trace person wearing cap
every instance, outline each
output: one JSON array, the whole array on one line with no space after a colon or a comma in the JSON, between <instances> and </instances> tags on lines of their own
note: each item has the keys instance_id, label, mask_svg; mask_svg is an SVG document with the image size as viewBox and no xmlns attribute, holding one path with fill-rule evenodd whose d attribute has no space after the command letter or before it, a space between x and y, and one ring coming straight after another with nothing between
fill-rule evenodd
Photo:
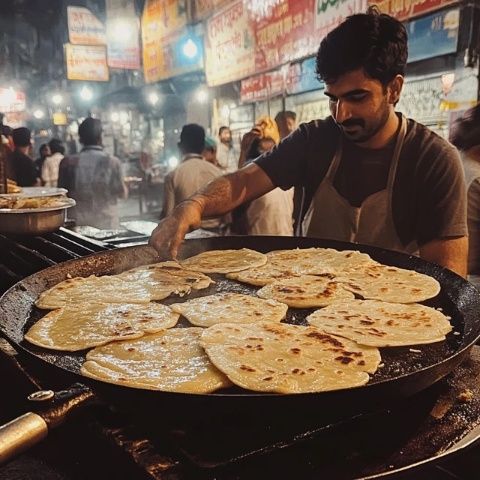
<instances>
[{"instance_id":1,"label":"person wearing cap","mask_svg":"<svg viewBox=\"0 0 480 480\"><path fill-rule=\"evenodd\" d=\"M76 200L77 206L68 213L75 219L77 225L83 225L95 227L101 229L114 229L119 227L118 199L127 197L128 191L123 178L121 163L119 159L110 155L102 149L102 125L99 119L88 117L80 125L78 131L80 141L83 146L82 150L77 154L63 158L60 162L58 180L58 187L65 188L69 191L69 196Z\"/></svg>"},{"instance_id":2,"label":"person wearing cap","mask_svg":"<svg viewBox=\"0 0 480 480\"><path fill-rule=\"evenodd\" d=\"M202 217L223 214L278 187L287 190L293 187L303 188L303 199L298 234L310 237L364 244L417 256L466 276L468 248L466 208L466 193L461 162L456 148L426 127L396 111L403 87L408 55L408 36L404 25L393 17L382 13L375 7L369 7L366 13L350 16L322 39L316 58L317 75L325 82L324 94L329 98L330 117L302 124L275 147L236 172L219 178L178 207L153 230L150 243L162 257L175 257L185 233L199 223Z\"/></svg>"},{"instance_id":3,"label":"person wearing cap","mask_svg":"<svg viewBox=\"0 0 480 480\"><path fill-rule=\"evenodd\" d=\"M460 150L464 169L467 192L467 214L469 238L469 245L468 266L469 280L480 288L480 103L474 107L468 110L459 118L453 124L450 135L450 142Z\"/></svg>"},{"instance_id":4,"label":"person wearing cap","mask_svg":"<svg viewBox=\"0 0 480 480\"><path fill-rule=\"evenodd\" d=\"M205 140L205 146L202 155L206 161L218 167L219 167L219 164L217 158L217 142L211 137L206 135Z\"/></svg>"},{"instance_id":5,"label":"person wearing cap","mask_svg":"<svg viewBox=\"0 0 480 480\"><path fill-rule=\"evenodd\" d=\"M29 129L25 127L21 127L13 130L12 135L14 146L14 151L10 153L7 159L7 177L16 182L19 187L28 187L40 185L40 180L38 176L34 161L30 155L32 150L31 133Z\"/></svg>"},{"instance_id":6,"label":"person wearing cap","mask_svg":"<svg viewBox=\"0 0 480 480\"><path fill-rule=\"evenodd\" d=\"M187 124L182 129L178 145L182 158L180 164L172 171L167 174L164 183L164 201L161 216L166 217L173 211L176 206L180 204L200 189L216 178L222 175L222 171L212 163L206 160L203 154L206 147L204 128L196 124ZM205 229L210 229L214 230L220 227L221 223L221 218L212 218L201 221L201 227Z\"/></svg>"}]
</instances>

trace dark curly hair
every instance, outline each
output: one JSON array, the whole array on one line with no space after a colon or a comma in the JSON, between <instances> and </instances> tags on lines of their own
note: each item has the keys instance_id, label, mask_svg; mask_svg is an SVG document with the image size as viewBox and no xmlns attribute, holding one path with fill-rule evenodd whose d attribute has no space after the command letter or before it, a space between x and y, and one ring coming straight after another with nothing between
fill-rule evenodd
<instances>
[{"instance_id":1,"label":"dark curly hair","mask_svg":"<svg viewBox=\"0 0 480 480\"><path fill-rule=\"evenodd\" d=\"M378 80L385 86L399 74L404 75L408 57L407 34L406 30L402 23L390 16L379 12L378 8L374 6L369 8L365 14L357 14L349 17L322 40L316 57L316 69L319 79L332 84L341 76L349 72L362 68L369 77Z\"/></svg>"}]
</instances>

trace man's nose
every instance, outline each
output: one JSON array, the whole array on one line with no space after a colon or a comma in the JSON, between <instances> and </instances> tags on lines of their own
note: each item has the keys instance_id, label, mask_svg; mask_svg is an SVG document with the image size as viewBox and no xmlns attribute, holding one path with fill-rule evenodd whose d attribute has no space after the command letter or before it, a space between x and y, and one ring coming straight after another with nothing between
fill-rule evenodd
<instances>
[{"instance_id":1,"label":"man's nose","mask_svg":"<svg viewBox=\"0 0 480 480\"><path fill-rule=\"evenodd\" d=\"M338 124L341 124L346 120L350 119L352 116L351 110L350 109L346 102L343 102L339 100L336 105L335 112L335 119Z\"/></svg>"}]
</instances>

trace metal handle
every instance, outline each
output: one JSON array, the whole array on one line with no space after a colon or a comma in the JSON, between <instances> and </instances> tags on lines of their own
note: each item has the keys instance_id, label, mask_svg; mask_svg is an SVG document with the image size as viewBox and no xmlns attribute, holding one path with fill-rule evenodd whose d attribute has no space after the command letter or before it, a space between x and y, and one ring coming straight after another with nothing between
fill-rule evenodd
<instances>
[{"instance_id":1,"label":"metal handle","mask_svg":"<svg viewBox=\"0 0 480 480\"><path fill-rule=\"evenodd\" d=\"M45 438L48 434L48 426L44 419L39 415L29 412L0 427L0 465L22 452L28 449Z\"/></svg>"},{"instance_id":2,"label":"metal handle","mask_svg":"<svg viewBox=\"0 0 480 480\"><path fill-rule=\"evenodd\" d=\"M56 393L51 390L35 392L27 398L38 405L38 413L30 412L0 427L0 465L36 444L47 436L49 429L55 428L62 424L71 414L86 406L99 403L93 392L83 384L75 384L68 389Z\"/></svg>"}]
</instances>

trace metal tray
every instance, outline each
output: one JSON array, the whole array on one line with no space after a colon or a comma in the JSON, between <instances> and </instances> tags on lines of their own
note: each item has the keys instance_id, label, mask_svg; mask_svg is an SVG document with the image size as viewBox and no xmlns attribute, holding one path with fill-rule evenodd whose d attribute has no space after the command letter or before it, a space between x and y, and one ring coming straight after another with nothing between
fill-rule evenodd
<instances>
[{"instance_id":1,"label":"metal tray","mask_svg":"<svg viewBox=\"0 0 480 480\"><path fill-rule=\"evenodd\" d=\"M54 231L63 226L65 222L67 209L76 205L76 202L72 199L65 199L65 205L58 207L51 207L35 209L0 209L0 232L10 234L39 235Z\"/></svg>"}]
</instances>

